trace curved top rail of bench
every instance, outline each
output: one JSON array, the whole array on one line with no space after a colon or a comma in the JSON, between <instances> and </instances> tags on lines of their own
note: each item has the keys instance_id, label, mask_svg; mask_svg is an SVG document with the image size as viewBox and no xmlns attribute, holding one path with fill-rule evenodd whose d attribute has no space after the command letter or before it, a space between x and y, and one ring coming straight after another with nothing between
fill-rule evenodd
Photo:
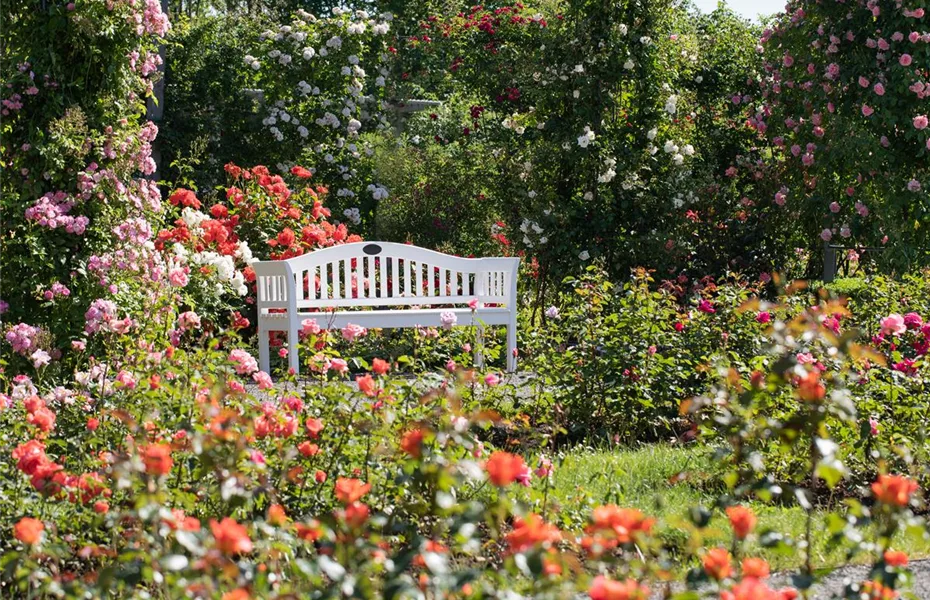
<instances>
[{"instance_id":1,"label":"curved top rail of bench","mask_svg":"<svg viewBox=\"0 0 930 600\"><path fill-rule=\"evenodd\" d=\"M364 241L338 245L317 250L282 261L288 263L294 271L301 270L339 260L369 257L390 257L427 263L436 267L473 272L482 271L487 269L506 270L515 273L521 259L514 257L465 258L446 254L424 248L406 244L387 242Z\"/></svg>"}]
</instances>

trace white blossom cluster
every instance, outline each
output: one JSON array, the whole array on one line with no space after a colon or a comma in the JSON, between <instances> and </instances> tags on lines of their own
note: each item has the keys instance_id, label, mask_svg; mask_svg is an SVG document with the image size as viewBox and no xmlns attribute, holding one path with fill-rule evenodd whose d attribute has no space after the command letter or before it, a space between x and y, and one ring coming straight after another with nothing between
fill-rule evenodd
<instances>
[{"instance_id":1,"label":"white blossom cluster","mask_svg":"<svg viewBox=\"0 0 930 600\"><path fill-rule=\"evenodd\" d=\"M391 127L381 96L389 78L387 43L393 17L390 13L378 14L336 7L319 17L300 9L292 23L265 32L260 36L261 50L244 57L246 64L260 72L268 104L262 123L277 142L297 145L295 155L311 151L317 157L308 161L321 170L319 177L326 182L339 178L345 182L336 195L345 199L356 198L367 185L375 200L387 198L388 190L370 179L368 165L359 162L373 155L373 149L362 141L365 132ZM374 57L373 64L367 63L365 57Z\"/></svg>"},{"instance_id":2,"label":"white blossom cluster","mask_svg":"<svg viewBox=\"0 0 930 600\"><path fill-rule=\"evenodd\" d=\"M361 223L361 215L358 207L353 207L344 210L343 214L352 224L357 225Z\"/></svg>"},{"instance_id":3,"label":"white blossom cluster","mask_svg":"<svg viewBox=\"0 0 930 600\"><path fill-rule=\"evenodd\" d=\"M520 226L520 230L524 235L522 242L528 248L533 248L535 244L544 245L548 242L548 237L544 235L544 230L538 222L527 219L523 219ZM537 236L536 242L531 238L531 234Z\"/></svg>"},{"instance_id":4,"label":"white blossom cluster","mask_svg":"<svg viewBox=\"0 0 930 600\"><path fill-rule=\"evenodd\" d=\"M382 200L388 198L389 194L387 188L377 184L369 184L366 190L372 193L372 197L376 200Z\"/></svg>"}]
</instances>

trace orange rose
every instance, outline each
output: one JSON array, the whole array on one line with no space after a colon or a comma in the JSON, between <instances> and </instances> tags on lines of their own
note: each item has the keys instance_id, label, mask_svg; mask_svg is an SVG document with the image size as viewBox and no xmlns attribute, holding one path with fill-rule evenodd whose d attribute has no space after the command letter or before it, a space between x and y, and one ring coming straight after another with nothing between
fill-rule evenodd
<instances>
[{"instance_id":1,"label":"orange rose","mask_svg":"<svg viewBox=\"0 0 930 600\"><path fill-rule=\"evenodd\" d=\"M359 501L371 488L371 484L365 483L357 479L353 479L341 477L337 479L335 486L335 492L337 499L347 505Z\"/></svg>"},{"instance_id":2,"label":"orange rose","mask_svg":"<svg viewBox=\"0 0 930 600\"><path fill-rule=\"evenodd\" d=\"M743 540L753 531L758 520L749 508L738 506L731 506L726 509L726 513L729 519L735 535L737 539Z\"/></svg>"},{"instance_id":3,"label":"orange rose","mask_svg":"<svg viewBox=\"0 0 930 600\"><path fill-rule=\"evenodd\" d=\"M745 558L741 563L743 577L748 578L764 579L768 577L770 573L770 568L768 562L761 558Z\"/></svg>"},{"instance_id":4,"label":"orange rose","mask_svg":"<svg viewBox=\"0 0 930 600\"><path fill-rule=\"evenodd\" d=\"M797 392L800 399L809 402L819 402L824 399L826 392L826 388L820 380L820 373L817 371L812 371L799 380Z\"/></svg>"},{"instance_id":5,"label":"orange rose","mask_svg":"<svg viewBox=\"0 0 930 600\"><path fill-rule=\"evenodd\" d=\"M173 465L173 460L171 457L171 448L166 444L153 444L146 447L142 450L143 460L146 472L151 475L159 476L169 474Z\"/></svg>"},{"instance_id":6,"label":"orange rose","mask_svg":"<svg viewBox=\"0 0 930 600\"><path fill-rule=\"evenodd\" d=\"M324 426L323 422L319 419L310 417L306 420L305 425L307 431L309 436L314 439L318 438L321 431L323 430Z\"/></svg>"},{"instance_id":7,"label":"orange rose","mask_svg":"<svg viewBox=\"0 0 930 600\"><path fill-rule=\"evenodd\" d=\"M505 535L505 540L513 553L523 552L539 544L553 544L561 540L561 534L558 528L545 522L539 515L530 514L523 518L515 518L514 523L514 530Z\"/></svg>"},{"instance_id":8,"label":"orange rose","mask_svg":"<svg viewBox=\"0 0 930 600\"><path fill-rule=\"evenodd\" d=\"M390 365L388 362L378 358L374 358L372 364L372 369L375 374L379 375L383 375L387 373L390 369Z\"/></svg>"},{"instance_id":9,"label":"orange rose","mask_svg":"<svg viewBox=\"0 0 930 600\"><path fill-rule=\"evenodd\" d=\"M624 581L615 581L603 576L597 576L589 589L589 595L591 600L647 600L649 592L647 587L641 585L636 581L632 579L628 579Z\"/></svg>"},{"instance_id":10,"label":"orange rose","mask_svg":"<svg viewBox=\"0 0 930 600\"><path fill-rule=\"evenodd\" d=\"M288 519L284 508L278 504L272 504L268 510L267 521L273 525L280 526L286 524Z\"/></svg>"},{"instance_id":11,"label":"orange rose","mask_svg":"<svg viewBox=\"0 0 930 600\"><path fill-rule=\"evenodd\" d=\"M889 566L894 567L903 567L907 565L909 561L908 556L905 552L888 550L883 555L884 562Z\"/></svg>"},{"instance_id":12,"label":"orange rose","mask_svg":"<svg viewBox=\"0 0 930 600\"><path fill-rule=\"evenodd\" d=\"M893 589L885 586L881 583L877 581L866 581L861 586L861 597L869 598L867 600L893 600L898 597L898 593Z\"/></svg>"},{"instance_id":13,"label":"orange rose","mask_svg":"<svg viewBox=\"0 0 930 600\"><path fill-rule=\"evenodd\" d=\"M245 527L239 524L233 519L226 517L222 521L218 522L214 520L210 520L210 528L216 542L216 546L223 554L230 555L248 553L252 551L253 545L248 535Z\"/></svg>"},{"instance_id":14,"label":"orange rose","mask_svg":"<svg viewBox=\"0 0 930 600\"><path fill-rule=\"evenodd\" d=\"M42 521L29 517L24 517L14 525L14 536L20 541L28 545L37 545L41 539L44 529L44 525Z\"/></svg>"},{"instance_id":15,"label":"orange rose","mask_svg":"<svg viewBox=\"0 0 930 600\"><path fill-rule=\"evenodd\" d=\"M648 534L656 519L648 518L638 509L621 508L611 504L594 508L592 516L593 523L588 531L610 531L615 535L618 542L623 544L631 542L638 534Z\"/></svg>"},{"instance_id":16,"label":"orange rose","mask_svg":"<svg viewBox=\"0 0 930 600\"><path fill-rule=\"evenodd\" d=\"M485 466L487 472L492 483L497 486L502 487L509 485L515 481L518 475L527 468L522 457L502 451L498 451L491 455Z\"/></svg>"},{"instance_id":17,"label":"orange rose","mask_svg":"<svg viewBox=\"0 0 930 600\"><path fill-rule=\"evenodd\" d=\"M729 552L723 548L714 548L706 553L703 559L703 566L706 573L711 577L717 580L721 580L729 577L732 573L731 557Z\"/></svg>"},{"instance_id":18,"label":"orange rose","mask_svg":"<svg viewBox=\"0 0 930 600\"><path fill-rule=\"evenodd\" d=\"M419 429L413 429L404 433L401 439L400 448L409 455L414 458L419 458L422 454L422 444L424 437L423 431Z\"/></svg>"},{"instance_id":19,"label":"orange rose","mask_svg":"<svg viewBox=\"0 0 930 600\"><path fill-rule=\"evenodd\" d=\"M361 527L367 520L371 511L368 506L359 502L353 502L346 507L345 512L345 518L346 522L350 527L355 528Z\"/></svg>"},{"instance_id":20,"label":"orange rose","mask_svg":"<svg viewBox=\"0 0 930 600\"><path fill-rule=\"evenodd\" d=\"M881 502L890 505L902 507L909 503L911 494L918 489L917 483L903 476L895 475L879 475L878 479L871 486L874 495Z\"/></svg>"}]
</instances>

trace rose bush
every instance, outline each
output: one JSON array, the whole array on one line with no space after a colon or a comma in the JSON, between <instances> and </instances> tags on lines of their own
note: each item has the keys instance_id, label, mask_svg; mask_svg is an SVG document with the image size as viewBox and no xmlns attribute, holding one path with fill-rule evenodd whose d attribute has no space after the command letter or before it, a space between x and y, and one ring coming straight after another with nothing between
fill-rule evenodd
<instances>
[{"instance_id":1,"label":"rose bush","mask_svg":"<svg viewBox=\"0 0 930 600\"><path fill-rule=\"evenodd\" d=\"M609 503L564 513L585 515L581 521L563 520L547 500L554 463L539 453L526 456L492 447L486 428L500 418L482 407L497 382L470 369L451 369L437 387L391 378L395 361L372 360L351 386L336 380L297 388L287 377L274 384L230 329L214 335L197 325L196 315L182 314L171 324L194 335L198 342L161 340L151 328L114 336L107 360L87 356L70 379L55 387L26 375L5 374L0 419L5 444L2 492L18 501L0 506L1 525L12 534L0 538L3 585L15 594L131 596L140 592L208 598L260 598L305 593L412 597L431 592L481 598L505 590L536 597L561 597L587 591L592 598L647 598L647 591L677 581L685 598L702 589L722 598L797 598L799 591L769 585L767 563L756 555L758 545L792 551L794 541L760 528L745 501L780 496L751 450L762 441L801 427L796 443L817 452L806 471L795 472L798 501L807 509L812 498L804 484L837 486L845 470L824 419L852 417L839 374L819 375L816 365L797 363L795 346L778 332L811 342L797 327L812 331L827 345L831 344L819 313L809 310L789 324L772 321L775 355L783 354L764 378L727 375L707 409L722 433L734 440L731 485L715 507L681 507L692 542L685 545L657 534L660 524L643 512ZM847 592L906 587L907 556L895 550L896 532L926 535L916 480L884 472L869 481L848 510L838 508L827 533L854 555L865 554L874 566L866 581L850 583ZM743 418L743 411L768 394L786 394L809 420ZM700 540L713 512L724 511L731 530L732 547L704 547ZM330 351L332 336L309 326L305 340L323 354ZM815 580L816 559L809 556L807 569L794 582L803 590ZM899 319L893 317L882 326L900 333ZM861 352L843 341L851 356Z\"/></svg>"},{"instance_id":2,"label":"rose bush","mask_svg":"<svg viewBox=\"0 0 930 600\"><path fill-rule=\"evenodd\" d=\"M5 2L2 9L7 21L0 77L3 81L0 185L4 223L0 243L0 268L4 272L3 301L4 321L42 329L43 350L58 356L80 333L85 312L95 300L132 292L118 289L115 282L97 282L85 275L98 255L131 245L142 253L161 212L161 195L154 181L144 178L156 169L150 151L159 129L142 118L161 63L155 48L171 26L155 0L116 3L96 0L77 3ZM124 257L130 263L139 257Z\"/></svg>"},{"instance_id":3,"label":"rose bush","mask_svg":"<svg viewBox=\"0 0 930 600\"><path fill-rule=\"evenodd\" d=\"M879 6L879 2L863 2L851 7L836 3L791 2L762 35L766 61L760 102L753 107L752 125L767 136L782 167L779 178L784 188L774 201L791 214L804 215L805 226L797 228L799 246L815 249L820 240L852 246L888 246L882 256L886 262L899 265L920 264L927 247L927 222L930 214L928 156L930 152L930 131L927 127L928 65L930 61L930 36L927 32L928 14L922 3Z\"/></svg>"}]
</instances>

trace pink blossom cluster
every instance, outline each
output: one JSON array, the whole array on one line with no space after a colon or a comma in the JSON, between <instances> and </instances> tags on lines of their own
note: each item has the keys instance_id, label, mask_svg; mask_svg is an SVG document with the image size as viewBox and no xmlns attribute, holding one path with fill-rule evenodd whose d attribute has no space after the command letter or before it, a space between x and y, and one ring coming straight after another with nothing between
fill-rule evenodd
<instances>
[{"instance_id":1,"label":"pink blossom cluster","mask_svg":"<svg viewBox=\"0 0 930 600\"><path fill-rule=\"evenodd\" d=\"M162 10L159 0L145 0L142 12L133 14L132 18L136 25L136 33L140 36L146 34L164 37L171 27L168 17ZM136 4L138 0L133 0L132 5Z\"/></svg>"},{"instance_id":2,"label":"pink blossom cluster","mask_svg":"<svg viewBox=\"0 0 930 600\"><path fill-rule=\"evenodd\" d=\"M141 245L152 238L152 227L144 217L134 217L126 220L121 223L112 230L121 241L129 241L134 244Z\"/></svg>"},{"instance_id":3,"label":"pink blossom cluster","mask_svg":"<svg viewBox=\"0 0 930 600\"><path fill-rule=\"evenodd\" d=\"M6 333L5 338L12 346L14 352L25 356L28 351L33 348L35 338L39 332L38 328L32 326L25 323L18 323L9 329Z\"/></svg>"},{"instance_id":4,"label":"pink blossom cluster","mask_svg":"<svg viewBox=\"0 0 930 600\"><path fill-rule=\"evenodd\" d=\"M0 114L6 116L10 114L10 111L17 111L23 108L22 97L19 93L14 93L8 98L3 99L0 103L2 110L0 110Z\"/></svg>"},{"instance_id":5,"label":"pink blossom cluster","mask_svg":"<svg viewBox=\"0 0 930 600\"><path fill-rule=\"evenodd\" d=\"M36 201L34 205L25 210L25 219L36 222L40 225L52 229L63 227L67 232L82 236L90 220L84 216L73 216L68 214L74 205L74 201L63 191L48 192Z\"/></svg>"},{"instance_id":6,"label":"pink blossom cluster","mask_svg":"<svg viewBox=\"0 0 930 600\"><path fill-rule=\"evenodd\" d=\"M367 329L359 325L349 323L343 328L340 330L344 339L350 342L353 342L357 339L367 334Z\"/></svg>"},{"instance_id":7,"label":"pink blossom cluster","mask_svg":"<svg viewBox=\"0 0 930 600\"><path fill-rule=\"evenodd\" d=\"M257 360L246 351L241 349L235 349L230 352L229 361L235 363L235 370L240 375L249 375L259 370Z\"/></svg>"},{"instance_id":8,"label":"pink blossom cluster","mask_svg":"<svg viewBox=\"0 0 930 600\"><path fill-rule=\"evenodd\" d=\"M117 318L117 305L113 301L105 299L98 299L93 301L91 305L85 314L85 332L90 334L100 332L106 332L125 333L132 327L132 320L128 317L121 320Z\"/></svg>"},{"instance_id":9,"label":"pink blossom cluster","mask_svg":"<svg viewBox=\"0 0 930 600\"><path fill-rule=\"evenodd\" d=\"M348 364L344 359L338 358L331 358L319 352L310 359L310 367L313 371L324 375L332 370L340 374L345 374L348 370Z\"/></svg>"},{"instance_id":10,"label":"pink blossom cluster","mask_svg":"<svg viewBox=\"0 0 930 600\"><path fill-rule=\"evenodd\" d=\"M63 284L59 282L54 282L43 294L43 299L50 301L57 297L66 297L70 296L70 290Z\"/></svg>"}]
</instances>

